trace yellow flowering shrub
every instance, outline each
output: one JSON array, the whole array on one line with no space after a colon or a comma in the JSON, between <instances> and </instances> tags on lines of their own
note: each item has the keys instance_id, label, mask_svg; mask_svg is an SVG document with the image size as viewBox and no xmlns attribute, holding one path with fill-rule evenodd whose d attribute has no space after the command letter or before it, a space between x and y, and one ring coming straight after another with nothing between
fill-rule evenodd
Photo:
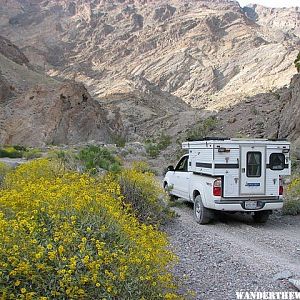
<instances>
[{"instance_id":1,"label":"yellow flowering shrub","mask_svg":"<svg viewBox=\"0 0 300 300\"><path fill-rule=\"evenodd\" d=\"M1 185L4 179L7 174L11 169L12 168L8 165L2 162L0 162L0 185Z\"/></svg>"},{"instance_id":2,"label":"yellow flowering shrub","mask_svg":"<svg viewBox=\"0 0 300 300\"><path fill-rule=\"evenodd\" d=\"M22 165L6 177L5 185L0 194L0 299L148 299L181 299L176 294L177 288L169 271L176 258L168 249L168 244L165 234L157 230L152 226L141 223L131 213L124 203L119 184L113 180L100 181L87 175L69 172L58 174L55 167L47 160L41 159Z\"/></svg>"},{"instance_id":3,"label":"yellow flowering shrub","mask_svg":"<svg viewBox=\"0 0 300 300\"><path fill-rule=\"evenodd\" d=\"M288 187L286 192L284 204L283 211L285 214L296 215L300 213L300 179L299 177L295 177L291 182Z\"/></svg>"},{"instance_id":4,"label":"yellow flowering shrub","mask_svg":"<svg viewBox=\"0 0 300 300\"><path fill-rule=\"evenodd\" d=\"M132 169L123 169L117 176L117 181L120 186L122 195L124 196L124 201L131 208L138 219L147 224L157 225L164 223L172 218L174 214L169 208L169 200L167 195L166 195L157 181L154 174L148 171L143 171L147 169L144 164L135 164Z\"/></svg>"}]
</instances>

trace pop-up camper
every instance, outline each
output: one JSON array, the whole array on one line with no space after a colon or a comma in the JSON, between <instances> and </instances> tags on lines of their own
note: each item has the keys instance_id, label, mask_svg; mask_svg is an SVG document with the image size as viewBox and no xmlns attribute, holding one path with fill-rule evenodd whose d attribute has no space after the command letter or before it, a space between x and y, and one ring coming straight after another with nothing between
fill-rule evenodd
<instances>
[{"instance_id":1,"label":"pop-up camper","mask_svg":"<svg viewBox=\"0 0 300 300\"><path fill-rule=\"evenodd\" d=\"M283 203L282 192L283 194L282 176L291 174L290 145L287 141L277 141L261 139L217 139L210 138L202 140L182 143L182 148L187 150L188 154L182 157L175 168L170 166L164 180L164 186L173 198L179 197L194 202L196 220L200 223L207 223L211 218L214 210L251 212L256 221L263 222L267 220L271 210L282 208Z\"/></svg>"}]
</instances>

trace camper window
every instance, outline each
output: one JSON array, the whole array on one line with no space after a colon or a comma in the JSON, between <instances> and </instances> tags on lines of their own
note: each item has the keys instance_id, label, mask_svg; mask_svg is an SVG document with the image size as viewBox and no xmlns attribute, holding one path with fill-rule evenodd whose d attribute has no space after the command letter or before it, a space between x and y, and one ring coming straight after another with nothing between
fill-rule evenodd
<instances>
[{"instance_id":1,"label":"camper window","mask_svg":"<svg viewBox=\"0 0 300 300\"><path fill-rule=\"evenodd\" d=\"M261 167L262 157L261 152L248 152L247 155L247 177L261 177L261 171L262 165Z\"/></svg>"},{"instance_id":2,"label":"camper window","mask_svg":"<svg viewBox=\"0 0 300 300\"><path fill-rule=\"evenodd\" d=\"M279 170L283 170L285 167L285 158L284 154L280 153L272 153L270 156L269 163L270 169L278 171Z\"/></svg>"}]
</instances>

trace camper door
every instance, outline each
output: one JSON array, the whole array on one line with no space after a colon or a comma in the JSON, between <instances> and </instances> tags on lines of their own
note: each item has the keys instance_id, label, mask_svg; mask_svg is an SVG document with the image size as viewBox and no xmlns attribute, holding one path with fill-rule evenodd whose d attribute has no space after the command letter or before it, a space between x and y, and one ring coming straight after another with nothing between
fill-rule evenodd
<instances>
[{"instance_id":1,"label":"camper door","mask_svg":"<svg viewBox=\"0 0 300 300\"><path fill-rule=\"evenodd\" d=\"M266 148L263 146L240 146L240 195L265 195L265 185L266 167L265 158L266 152Z\"/></svg>"}]
</instances>

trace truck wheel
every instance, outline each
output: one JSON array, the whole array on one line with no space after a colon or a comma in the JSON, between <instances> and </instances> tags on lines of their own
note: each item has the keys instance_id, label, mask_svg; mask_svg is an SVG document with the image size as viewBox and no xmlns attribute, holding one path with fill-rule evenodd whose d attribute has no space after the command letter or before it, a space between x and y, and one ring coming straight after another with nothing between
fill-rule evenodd
<instances>
[{"instance_id":1,"label":"truck wheel","mask_svg":"<svg viewBox=\"0 0 300 300\"><path fill-rule=\"evenodd\" d=\"M165 183L164 186L164 190L168 193L170 201L175 201L179 198L178 197L171 194L170 195L170 191L167 183Z\"/></svg>"},{"instance_id":2,"label":"truck wheel","mask_svg":"<svg viewBox=\"0 0 300 300\"><path fill-rule=\"evenodd\" d=\"M269 218L270 214L270 211L257 211L259 212L254 212L253 218L254 222L259 223L266 223Z\"/></svg>"},{"instance_id":3,"label":"truck wheel","mask_svg":"<svg viewBox=\"0 0 300 300\"><path fill-rule=\"evenodd\" d=\"M206 224L210 222L212 220L213 216L212 211L204 207L202 200L201 195L197 195L194 202L194 217L197 223L202 224Z\"/></svg>"}]
</instances>

